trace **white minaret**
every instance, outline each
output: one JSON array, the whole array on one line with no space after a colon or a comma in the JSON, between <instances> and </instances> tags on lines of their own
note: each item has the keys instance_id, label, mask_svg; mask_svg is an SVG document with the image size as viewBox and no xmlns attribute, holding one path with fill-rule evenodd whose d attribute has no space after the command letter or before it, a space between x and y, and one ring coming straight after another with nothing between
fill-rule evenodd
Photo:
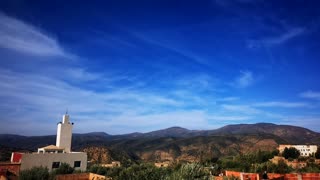
<instances>
[{"instance_id":1,"label":"white minaret","mask_svg":"<svg viewBox=\"0 0 320 180\"><path fill-rule=\"evenodd\" d=\"M63 121L58 123L57 132L56 146L61 147L59 148L64 148L66 153L72 152L71 151L71 146L72 134L72 130L73 122L72 125L69 121L69 116L67 111L65 115L63 115Z\"/></svg>"}]
</instances>

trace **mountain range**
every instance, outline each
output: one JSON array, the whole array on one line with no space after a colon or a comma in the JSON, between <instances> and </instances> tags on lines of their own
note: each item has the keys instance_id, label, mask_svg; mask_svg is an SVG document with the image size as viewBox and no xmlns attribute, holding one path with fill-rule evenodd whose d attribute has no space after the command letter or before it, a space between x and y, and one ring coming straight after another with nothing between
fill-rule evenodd
<instances>
[{"instance_id":1,"label":"mountain range","mask_svg":"<svg viewBox=\"0 0 320 180\"><path fill-rule=\"evenodd\" d=\"M202 158L212 158L230 155L235 155L259 150L268 151L275 150L279 144L320 144L320 133L315 132L305 128L295 126L283 125L279 125L268 123L259 123L257 124L246 124L228 125L218 129L212 130L190 130L179 127L175 127L144 133L133 133L121 135L112 135L102 132L95 132L83 134L73 134L72 143L73 150L87 152L90 160L100 163L105 163L113 160L128 161L126 160L161 161L196 161ZM28 151L36 151L38 147L55 144L56 135L42 136L27 136L4 134L0 134L0 149L10 149Z\"/></svg>"}]
</instances>

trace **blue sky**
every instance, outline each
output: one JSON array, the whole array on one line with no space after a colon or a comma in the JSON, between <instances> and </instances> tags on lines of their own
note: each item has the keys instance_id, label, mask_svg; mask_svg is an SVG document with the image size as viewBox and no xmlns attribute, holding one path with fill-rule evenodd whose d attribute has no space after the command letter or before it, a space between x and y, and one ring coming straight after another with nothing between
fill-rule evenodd
<instances>
[{"instance_id":1,"label":"blue sky","mask_svg":"<svg viewBox=\"0 0 320 180\"><path fill-rule=\"evenodd\" d=\"M91 1L87 3L76 1L41 1L5 0L0 3L0 133L13 133L27 135L55 134L57 124L68 107L71 120L75 123L74 132L82 133L87 132L102 131L112 134L120 134L134 132L145 132L175 126L179 126L191 129L214 129L230 124L266 122L301 126L320 132L320 85L319 81L320 33L320 3L315 0L306 1L302 0L279 1L273 0L232 0L188 1L169 0L153 1L111 1Z\"/></svg>"}]
</instances>

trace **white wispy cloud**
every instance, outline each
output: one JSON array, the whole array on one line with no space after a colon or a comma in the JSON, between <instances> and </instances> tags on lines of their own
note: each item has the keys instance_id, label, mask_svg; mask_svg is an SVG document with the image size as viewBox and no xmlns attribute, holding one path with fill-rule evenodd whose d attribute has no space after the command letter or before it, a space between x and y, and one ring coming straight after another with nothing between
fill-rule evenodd
<instances>
[{"instance_id":1,"label":"white wispy cloud","mask_svg":"<svg viewBox=\"0 0 320 180\"><path fill-rule=\"evenodd\" d=\"M240 71L240 75L237 77L236 78L232 84L234 86L238 88L245 88L253 84L254 83L254 79L253 74L251 71Z\"/></svg>"},{"instance_id":2,"label":"white wispy cloud","mask_svg":"<svg viewBox=\"0 0 320 180\"><path fill-rule=\"evenodd\" d=\"M2 90L0 94L9 97L21 98L34 104L40 103L40 105L44 104L48 104L48 106L55 105L62 105L59 103L74 104L71 106L84 105L80 110L85 109L98 109L102 110L106 106L110 106L114 104L121 104L125 107L130 107L129 103L138 102L149 106L156 105L177 106L181 103L177 101L161 95L144 92L145 91L125 90L119 89L106 92L97 92L69 84L61 80L50 77L40 76L36 74L24 74L6 70L0 69L0 78L1 82L0 86ZM94 105L106 105L100 108L96 107L85 107L85 103L91 103ZM72 103L73 101L79 103Z\"/></svg>"},{"instance_id":3,"label":"white wispy cloud","mask_svg":"<svg viewBox=\"0 0 320 180\"><path fill-rule=\"evenodd\" d=\"M230 114L247 115L253 120L258 120L258 122L262 121L265 119L269 120L267 121L273 120L281 122L281 120L285 119L286 116L283 114L279 114L272 111L269 111L265 109L261 109L264 107L277 108L306 108L313 107L308 104L303 102L288 102L272 101L270 102L252 103L245 105L247 104L224 104L220 106L224 109L224 113Z\"/></svg>"},{"instance_id":4,"label":"white wispy cloud","mask_svg":"<svg viewBox=\"0 0 320 180\"><path fill-rule=\"evenodd\" d=\"M42 30L32 25L15 18L6 15L0 12L0 47L10 49L18 52L36 56L47 57L56 56L68 58L73 58L73 56L65 51L61 46L56 39L50 36Z\"/></svg>"},{"instance_id":5,"label":"white wispy cloud","mask_svg":"<svg viewBox=\"0 0 320 180\"><path fill-rule=\"evenodd\" d=\"M221 101L225 102L236 101L240 99L239 97L223 97L225 98L220 98L216 101Z\"/></svg>"},{"instance_id":6,"label":"white wispy cloud","mask_svg":"<svg viewBox=\"0 0 320 180\"><path fill-rule=\"evenodd\" d=\"M314 91L308 90L310 91L307 91L300 93L300 97L307 98L311 99L320 100L320 92Z\"/></svg>"},{"instance_id":7,"label":"white wispy cloud","mask_svg":"<svg viewBox=\"0 0 320 180\"><path fill-rule=\"evenodd\" d=\"M206 74L192 74L188 76L181 77L174 81L175 86L182 87L184 88L182 89L188 89L194 91L215 91L217 88L218 80L215 78Z\"/></svg>"},{"instance_id":8,"label":"white wispy cloud","mask_svg":"<svg viewBox=\"0 0 320 180\"><path fill-rule=\"evenodd\" d=\"M247 116L239 116L241 115L235 116L219 115L214 115L207 117L211 120L216 121L220 121L222 123L226 123L228 121L241 121L250 119L253 117Z\"/></svg>"},{"instance_id":9,"label":"white wispy cloud","mask_svg":"<svg viewBox=\"0 0 320 180\"><path fill-rule=\"evenodd\" d=\"M45 76L34 73L27 73L17 72L0 68L0 95L2 99L0 106L0 130L3 134L7 132L14 133L21 133L29 135L42 134L55 134L55 123L61 120L61 115L67 107L72 117L72 121L77 124L75 132L103 131L114 134L135 132L136 131L147 131L174 126L179 126L191 129L200 129L217 128L223 125L214 123L218 121L222 123L246 120L250 118L248 115L229 115L209 114L208 111L210 100L196 94L192 91L187 89L180 89L185 91L184 95L179 96L168 92L147 91L143 89L117 88L113 88L101 91L96 91L67 82L77 81L80 77L88 75L94 81L99 81L103 78L101 74L92 73L80 68L68 68L67 70L74 73L65 73L65 79L62 79L58 76ZM14 128L16 126L8 126L9 121L12 124L16 124L27 123L23 132ZM42 131L33 132L33 127L41 120ZM200 106L196 108L188 108L189 105L193 106L200 103ZM112 85L113 81L107 81ZM62 72L66 72L66 70L61 70Z\"/></svg>"},{"instance_id":10,"label":"white wispy cloud","mask_svg":"<svg viewBox=\"0 0 320 180\"><path fill-rule=\"evenodd\" d=\"M152 130L157 130L163 128L174 126L180 126L192 129L201 127L205 127L207 125L206 112L199 110L192 110L188 111L182 110L175 111L161 113L147 114L146 115L142 114L141 115L135 114L124 114L120 116L115 117L107 124L114 126L127 126L130 124L131 128L135 128L138 129L143 128L145 132L147 128L148 129L153 128Z\"/></svg>"},{"instance_id":11,"label":"white wispy cloud","mask_svg":"<svg viewBox=\"0 0 320 180\"><path fill-rule=\"evenodd\" d=\"M311 106L307 103L303 102L288 102L274 101L270 101L272 102L267 102L257 103L253 104L253 106L258 107L275 107L292 108L304 107L308 107Z\"/></svg>"},{"instance_id":12,"label":"white wispy cloud","mask_svg":"<svg viewBox=\"0 0 320 180\"><path fill-rule=\"evenodd\" d=\"M284 43L290 40L291 39L303 34L305 31L305 29L303 28L298 27L296 28L292 28L290 29L286 32L278 36L267 38L263 39L262 42L263 43L266 45L276 45Z\"/></svg>"},{"instance_id":13,"label":"white wispy cloud","mask_svg":"<svg viewBox=\"0 0 320 180\"><path fill-rule=\"evenodd\" d=\"M251 107L247 105L230 105L224 104L226 105L222 105L222 106L225 110L234 112L238 112L246 114L257 114L262 113L262 111L253 107Z\"/></svg>"},{"instance_id":14,"label":"white wispy cloud","mask_svg":"<svg viewBox=\"0 0 320 180\"><path fill-rule=\"evenodd\" d=\"M320 124L320 117L319 115L315 115L311 116L309 115L305 115L307 116L287 116L280 119L278 120L282 123L281 124L293 125L307 128L314 131L319 132L318 126L319 128Z\"/></svg>"},{"instance_id":15,"label":"white wispy cloud","mask_svg":"<svg viewBox=\"0 0 320 180\"><path fill-rule=\"evenodd\" d=\"M64 72L63 76L68 76L73 79L84 81L97 80L95 79L101 78L101 75L97 73L95 73L89 72L82 68L68 68L64 70Z\"/></svg>"},{"instance_id":16,"label":"white wispy cloud","mask_svg":"<svg viewBox=\"0 0 320 180\"><path fill-rule=\"evenodd\" d=\"M271 113L261 109L261 108L265 107L276 108L307 108L311 106L307 103L301 102L287 102L275 101L271 101L269 102L251 103L247 105L241 104L224 104L220 106L228 113L238 113L252 115L256 115L268 117L277 119L282 118L282 116L278 114Z\"/></svg>"},{"instance_id":17,"label":"white wispy cloud","mask_svg":"<svg viewBox=\"0 0 320 180\"><path fill-rule=\"evenodd\" d=\"M43 131L40 130L35 133L42 134L55 134L55 123L61 120L61 115L67 107L72 115L72 121L77 124L75 132L104 131L112 134L127 133L138 131L147 131L174 126L180 126L192 129L202 129L217 128L230 123L241 123L249 121L253 123L262 119L283 120L283 116L262 110L262 107L283 107L287 108L308 107L306 103L302 102L289 102L275 101L251 103L250 105L240 104L214 104L214 95L210 99L191 90L182 87L173 89L180 92L177 94L170 92L130 88L110 88L107 90L97 91L68 82L78 81L83 76L90 76L89 80L99 81L103 78L101 74L92 73L87 71L83 68L78 68L72 69L71 67L67 70L75 73L65 73L65 80L55 76L45 76L34 73L24 73L0 68L0 96L2 101L0 104L0 132L21 133L21 131L13 126L8 126L8 123L15 124L26 124L22 134L35 134L32 129L40 120ZM237 97L227 97L225 102L231 103L238 99ZM107 81L108 86L112 86L113 81Z\"/></svg>"},{"instance_id":18,"label":"white wispy cloud","mask_svg":"<svg viewBox=\"0 0 320 180\"><path fill-rule=\"evenodd\" d=\"M196 53L192 50L184 48L182 43L177 44L177 41L173 41L165 37L163 37L164 32L162 30L160 34L152 34L148 35L145 33L138 32L132 33L131 34L135 37L146 43L156 47L161 48L170 52L172 52L178 55L179 56L183 57L187 60L190 60L198 64L209 66L210 64L207 58L205 58ZM159 37L158 38L155 38L155 37Z\"/></svg>"},{"instance_id":19,"label":"white wispy cloud","mask_svg":"<svg viewBox=\"0 0 320 180\"><path fill-rule=\"evenodd\" d=\"M306 32L306 30L305 28L297 27L295 28L287 28L289 29L285 32L269 37L264 37L260 39L250 40L247 43L248 48L256 48L267 47L284 44L285 43L292 39L293 39L302 35Z\"/></svg>"},{"instance_id":20,"label":"white wispy cloud","mask_svg":"<svg viewBox=\"0 0 320 180\"><path fill-rule=\"evenodd\" d=\"M205 112L192 110L184 112L182 107L185 103L162 94L149 92L142 90L115 89L108 91L99 92L76 86L53 77L40 76L37 74L28 74L16 72L8 70L0 69L0 94L2 101L0 108L0 112L2 112L0 124L0 131L4 133L8 132L17 133L13 126L8 126L8 122L15 124L21 123L36 124L40 119L45 130L55 129L51 127L53 123L47 119L51 119L55 122L60 120L61 114L67 107L74 116L79 124L78 130L83 132L88 131L107 131L115 133L120 133L114 131L113 127L128 125L139 128L139 122L143 123L147 130L153 124L161 124L153 127L154 128L174 125L178 125L191 128L191 124L201 124L202 127L206 127L203 114ZM32 134L32 128L23 130L25 134ZM87 123L92 124L92 129L86 128ZM127 132L137 131L136 130L128 128ZM106 124L105 128L99 125L99 124ZM44 132L38 131L37 133L43 134ZM52 135L53 132L46 132Z\"/></svg>"}]
</instances>

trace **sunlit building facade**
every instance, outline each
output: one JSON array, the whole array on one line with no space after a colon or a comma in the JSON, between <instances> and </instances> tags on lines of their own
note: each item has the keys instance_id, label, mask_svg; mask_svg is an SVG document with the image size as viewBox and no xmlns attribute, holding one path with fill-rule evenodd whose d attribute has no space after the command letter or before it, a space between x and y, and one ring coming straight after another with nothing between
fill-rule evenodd
<instances>
[{"instance_id":1,"label":"sunlit building facade","mask_svg":"<svg viewBox=\"0 0 320 180\"><path fill-rule=\"evenodd\" d=\"M299 149L300 155L301 156L313 156L317 151L318 146L316 145L279 145L278 149L281 154L283 152L285 148L289 148L293 147L297 149L298 151Z\"/></svg>"}]
</instances>

